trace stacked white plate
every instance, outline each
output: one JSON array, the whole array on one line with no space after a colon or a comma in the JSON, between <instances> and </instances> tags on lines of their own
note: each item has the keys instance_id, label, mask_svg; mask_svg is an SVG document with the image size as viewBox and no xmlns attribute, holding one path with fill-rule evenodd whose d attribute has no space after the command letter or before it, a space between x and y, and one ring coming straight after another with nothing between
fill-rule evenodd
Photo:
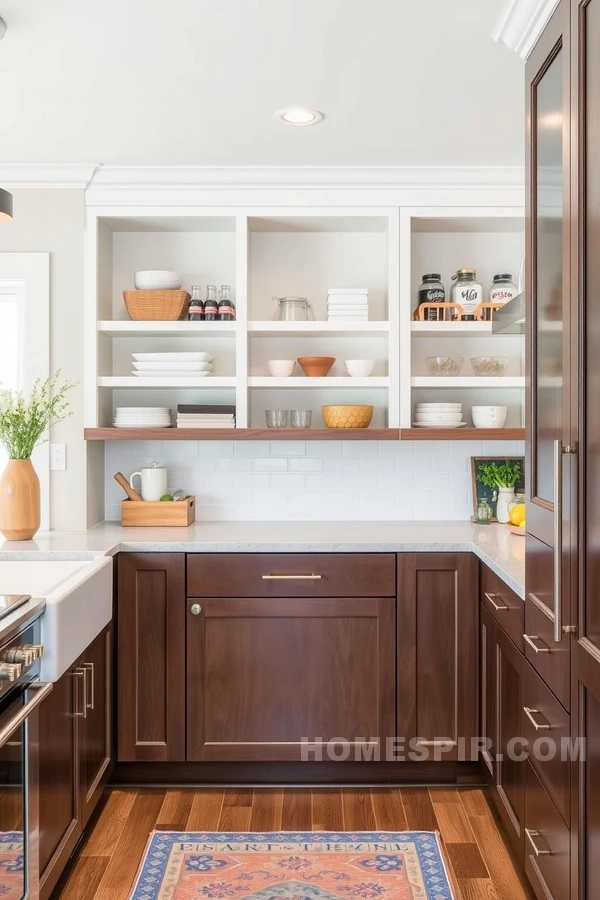
<instances>
[{"instance_id":1,"label":"stacked white plate","mask_svg":"<svg viewBox=\"0 0 600 900\"><path fill-rule=\"evenodd\" d=\"M205 352L167 352L165 353L134 353L132 374L139 377L206 377L211 375L213 370L213 356Z\"/></svg>"},{"instance_id":2,"label":"stacked white plate","mask_svg":"<svg viewBox=\"0 0 600 900\"><path fill-rule=\"evenodd\" d=\"M147 428L168 427L172 427L171 408L131 407L125 407L123 408L116 408L113 425L118 428Z\"/></svg>"},{"instance_id":3,"label":"stacked white plate","mask_svg":"<svg viewBox=\"0 0 600 900\"><path fill-rule=\"evenodd\" d=\"M166 270L143 270L135 273L134 278L134 285L137 290L180 290L182 286L182 280L178 273Z\"/></svg>"},{"instance_id":4,"label":"stacked white plate","mask_svg":"<svg viewBox=\"0 0 600 900\"><path fill-rule=\"evenodd\" d=\"M462 403L420 403L416 406L414 427L419 427L436 429L443 428L458 428L466 426L466 422L462 421Z\"/></svg>"}]
</instances>

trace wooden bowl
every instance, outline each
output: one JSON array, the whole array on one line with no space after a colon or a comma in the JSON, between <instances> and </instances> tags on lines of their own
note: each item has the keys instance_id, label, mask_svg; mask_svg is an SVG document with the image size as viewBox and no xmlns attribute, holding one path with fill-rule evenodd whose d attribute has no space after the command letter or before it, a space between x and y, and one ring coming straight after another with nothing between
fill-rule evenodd
<instances>
[{"instance_id":1,"label":"wooden bowl","mask_svg":"<svg viewBox=\"0 0 600 900\"><path fill-rule=\"evenodd\" d=\"M340 429L357 428L367 429L370 424L372 419L374 406L368 405L328 405L321 408L324 423L327 428L336 428Z\"/></svg>"},{"instance_id":2,"label":"wooden bowl","mask_svg":"<svg viewBox=\"0 0 600 900\"><path fill-rule=\"evenodd\" d=\"M297 361L307 377L326 377L337 359L329 357L300 357Z\"/></svg>"},{"instance_id":3,"label":"wooden bowl","mask_svg":"<svg viewBox=\"0 0 600 900\"><path fill-rule=\"evenodd\" d=\"M516 526L509 523L507 523L507 527L511 533L517 535L522 536L526 536L526 529L520 526Z\"/></svg>"}]
</instances>

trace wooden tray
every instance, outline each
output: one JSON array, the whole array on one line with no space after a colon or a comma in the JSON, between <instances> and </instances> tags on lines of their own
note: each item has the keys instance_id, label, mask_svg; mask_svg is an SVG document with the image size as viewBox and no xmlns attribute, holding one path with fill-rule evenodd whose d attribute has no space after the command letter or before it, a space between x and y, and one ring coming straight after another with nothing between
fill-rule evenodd
<instances>
[{"instance_id":1,"label":"wooden tray","mask_svg":"<svg viewBox=\"0 0 600 900\"><path fill-rule=\"evenodd\" d=\"M126 500L122 501L122 525L133 527L185 527L191 525L195 520L195 497L190 496L180 501L170 501L149 502Z\"/></svg>"},{"instance_id":2,"label":"wooden tray","mask_svg":"<svg viewBox=\"0 0 600 900\"><path fill-rule=\"evenodd\" d=\"M507 524L507 527L511 533L517 535L522 536L526 536L526 529L520 526L516 526L511 524Z\"/></svg>"}]
</instances>

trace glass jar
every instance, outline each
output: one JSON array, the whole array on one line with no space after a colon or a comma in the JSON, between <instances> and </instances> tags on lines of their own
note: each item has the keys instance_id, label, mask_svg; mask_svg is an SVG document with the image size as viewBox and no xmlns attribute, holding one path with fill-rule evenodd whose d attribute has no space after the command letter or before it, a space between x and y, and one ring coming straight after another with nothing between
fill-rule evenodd
<instances>
[{"instance_id":1,"label":"glass jar","mask_svg":"<svg viewBox=\"0 0 600 900\"><path fill-rule=\"evenodd\" d=\"M477 505L475 516L475 524L490 524L492 517L492 509L486 497L480 499Z\"/></svg>"},{"instance_id":2,"label":"glass jar","mask_svg":"<svg viewBox=\"0 0 600 900\"><path fill-rule=\"evenodd\" d=\"M300 321L315 320L314 310L311 303L305 298L292 296L286 297L272 297L272 300L278 304L278 312L277 319L281 321Z\"/></svg>"},{"instance_id":3,"label":"glass jar","mask_svg":"<svg viewBox=\"0 0 600 900\"><path fill-rule=\"evenodd\" d=\"M462 310L460 317L462 321L475 321L475 310L483 300L483 289L481 283L476 280L476 271L471 268L463 268L458 270L454 276L452 276L453 283L451 291L451 300L459 305Z\"/></svg>"},{"instance_id":4,"label":"glass jar","mask_svg":"<svg viewBox=\"0 0 600 900\"><path fill-rule=\"evenodd\" d=\"M504 304L514 298L518 292L517 286L513 283L511 274L507 273L503 274L497 274L493 276L493 282L490 288L489 301L493 303L500 303ZM484 309L484 319L489 321L492 317L492 309Z\"/></svg>"},{"instance_id":5,"label":"glass jar","mask_svg":"<svg viewBox=\"0 0 600 900\"><path fill-rule=\"evenodd\" d=\"M423 303L445 303L445 290L438 273L429 273L422 276L422 281L418 291L418 306L420 307ZM445 310L438 310L434 308L428 308L424 313L424 321L439 321L443 320Z\"/></svg>"}]
</instances>

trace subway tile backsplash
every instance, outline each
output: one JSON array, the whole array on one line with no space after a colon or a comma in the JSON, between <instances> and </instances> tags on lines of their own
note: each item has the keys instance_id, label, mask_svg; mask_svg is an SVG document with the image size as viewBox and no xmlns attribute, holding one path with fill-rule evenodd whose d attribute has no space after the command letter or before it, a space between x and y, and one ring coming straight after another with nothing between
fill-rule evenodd
<instances>
[{"instance_id":1,"label":"subway tile backsplash","mask_svg":"<svg viewBox=\"0 0 600 900\"><path fill-rule=\"evenodd\" d=\"M115 442L106 443L105 519L119 521L123 493L112 477L117 470L127 475L156 461L169 467L169 490L183 489L196 496L197 520L324 520L328 521L411 520L466 520L472 513L470 457L475 456L524 456L524 444L520 442L440 442L436 441L374 442L232 442Z\"/></svg>"}]
</instances>

